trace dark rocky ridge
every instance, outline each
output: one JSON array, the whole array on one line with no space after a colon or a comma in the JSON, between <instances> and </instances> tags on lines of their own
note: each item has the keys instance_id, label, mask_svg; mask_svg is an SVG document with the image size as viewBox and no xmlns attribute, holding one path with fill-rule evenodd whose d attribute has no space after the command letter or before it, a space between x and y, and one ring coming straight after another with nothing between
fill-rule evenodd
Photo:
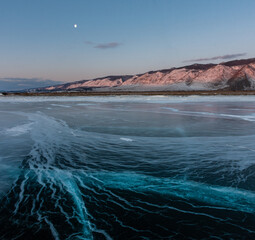
<instances>
[{"instance_id":1,"label":"dark rocky ridge","mask_svg":"<svg viewBox=\"0 0 255 240\"><path fill-rule=\"evenodd\" d=\"M255 58L249 58L251 59L247 59L235 60L226 62L220 63L222 65L232 67L232 66L247 65L253 63L255 63Z\"/></svg>"}]
</instances>

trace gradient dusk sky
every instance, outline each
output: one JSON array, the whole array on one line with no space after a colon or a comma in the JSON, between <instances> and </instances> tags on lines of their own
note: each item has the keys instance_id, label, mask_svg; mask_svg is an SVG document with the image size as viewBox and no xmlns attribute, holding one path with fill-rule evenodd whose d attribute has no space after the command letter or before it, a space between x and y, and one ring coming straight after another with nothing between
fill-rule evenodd
<instances>
[{"instance_id":1,"label":"gradient dusk sky","mask_svg":"<svg viewBox=\"0 0 255 240\"><path fill-rule=\"evenodd\" d=\"M0 0L0 89L5 84L2 89L15 84L27 84L33 87L56 81L68 82L108 75L142 73L147 71L168 68L190 64L195 62L206 63L211 62L215 63L234 59L255 57L255 0L249 0ZM73 25L77 23L77 29Z\"/></svg>"}]
</instances>

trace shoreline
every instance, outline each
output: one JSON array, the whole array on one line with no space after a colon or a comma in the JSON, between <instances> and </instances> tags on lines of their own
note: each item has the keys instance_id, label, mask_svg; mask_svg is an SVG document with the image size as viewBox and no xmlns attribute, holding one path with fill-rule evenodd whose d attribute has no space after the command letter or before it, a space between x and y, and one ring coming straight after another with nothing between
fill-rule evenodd
<instances>
[{"instance_id":1,"label":"shoreline","mask_svg":"<svg viewBox=\"0 0 255 240\"><path fill-rule=\"evenodd\" d=\"M17 92L9 92L0 94L0 96L4 97L13 96L67 96L71 96L69 97L76 96L129 96L136 95L151 96L155 95L170 96L190 96L195 95L204 96L223 95L227 96L227 95L231 96L232 95L236 96L247 95L255 95L255 90L251 90L247 91L139 91L111 92L107 91L105 92L41 92L37 93Z\"/></svg>"}]
</instances>

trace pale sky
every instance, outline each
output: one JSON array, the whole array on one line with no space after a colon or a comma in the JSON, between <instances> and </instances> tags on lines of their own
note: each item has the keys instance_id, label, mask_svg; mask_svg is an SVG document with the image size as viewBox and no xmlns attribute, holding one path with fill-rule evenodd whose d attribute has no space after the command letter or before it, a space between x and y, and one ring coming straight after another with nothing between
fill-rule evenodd
<instances>
[{"instance_id":1,"label":"pale sky","mask_svg":"<svg viewBox=\"0 0 255 240\"><path fill-rule=\"evenodd\" d=\"M27 87L32 87L55 84L54 81L69 82L109 75L142 73L147 71L182 66L196 62L205 63L211 62L215 63L234 59L255 57L255 13L255 0L135 0L12 0L0 1L0 90L10 90L18 86L22 87L27 84Z\"/></svg>"}]
</instances>

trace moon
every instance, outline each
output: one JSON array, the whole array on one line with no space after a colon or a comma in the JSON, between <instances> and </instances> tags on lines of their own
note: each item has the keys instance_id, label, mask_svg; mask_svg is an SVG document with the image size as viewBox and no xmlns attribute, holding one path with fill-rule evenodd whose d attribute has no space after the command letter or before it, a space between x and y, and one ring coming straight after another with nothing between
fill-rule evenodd
<instances>
[{"instance_id":1,"label":"moon","mask_svg":"<svg viewBox=\"0 0 255 240\"><path fill-rule=\"evenodd\" d=\"M74 24L74 28L77 28L77 24Z\"/></svg>"}]
</instances>

